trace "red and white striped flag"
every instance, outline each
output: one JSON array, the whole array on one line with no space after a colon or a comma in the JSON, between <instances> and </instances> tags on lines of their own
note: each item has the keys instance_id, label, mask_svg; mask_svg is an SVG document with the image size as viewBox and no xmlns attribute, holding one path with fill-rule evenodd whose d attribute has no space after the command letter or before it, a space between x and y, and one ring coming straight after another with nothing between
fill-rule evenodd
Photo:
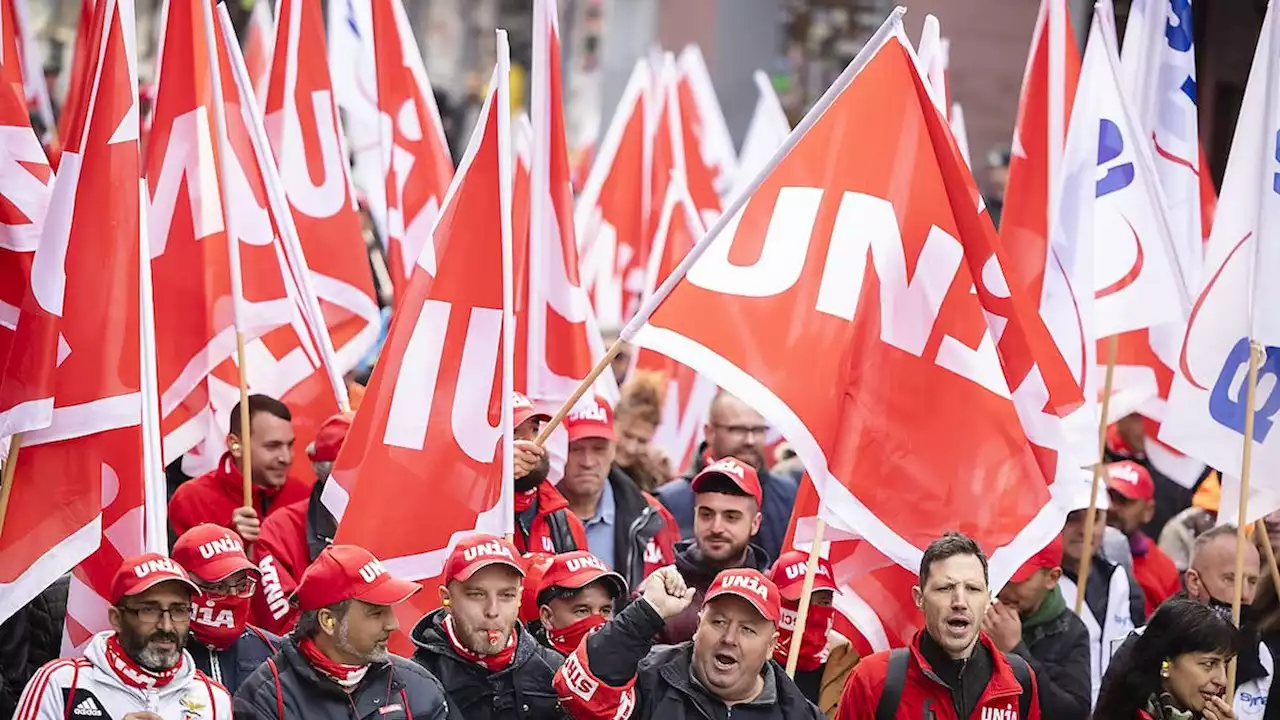
<instances>
[{"instance_id":1,"label":"red and white striped flag","mask_svg":"<svg viewBox=\"0 0 1280 720\"><path fill-rule=\"evenodd\" d=\"M256 98L260 104L264 103L269 78L273 71L274 64L272 59L273 47L273 37L276 21L272 16L272 10L270 0L256 0L250 13L243 48L243 55L246 68Z\"/></svg>"},{"instance_id":2,"label":"red and white striped flag","mask_svg":"<svg viewBox=\"0 0 1280 720\"><path fill-rule=\"evenodd\" d=\"M27 108L35 113L44 127L42 141L53 146L56 132L56 128L49 90L39 56L39 51L31 31L30 15L26 0L0 0L0 44L4 45L0 57L0 65L5 66L6 80L13 83L17 77L18 88Z\"/></svg>"}]
</instances>

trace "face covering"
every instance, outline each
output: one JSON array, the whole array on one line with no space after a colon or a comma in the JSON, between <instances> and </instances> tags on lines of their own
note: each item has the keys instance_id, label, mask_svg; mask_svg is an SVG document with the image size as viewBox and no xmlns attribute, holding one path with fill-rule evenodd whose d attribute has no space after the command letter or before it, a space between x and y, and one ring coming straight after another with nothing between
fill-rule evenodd
<instances>
[{"instance_id":1,"label":"face covering","mask_svg":"<svg viewBox=\"0 0 1280 720\"><path fill-rule=\"evenodd\" d=\"M231 647L243 632L247 624L250 611L250 598L232 596L201 594L193 603L193 614L190 627L197 641L206 646L223 652Z\"/></svg>"},{"instance_id":2,"label":"face covering","mask_svg":"<svg viewBox=\"0 0 1280 720\"><path fill-rule=\"evenodd\" d=\"M584 639L608 621L603 615L596 614L579 620L562 628L547 630L547 637L553 648L566 656L574 653Z\"/></svg>"},{"instance_id":3,"label":"face covering","mask_svg":"<svg viewBox=\"0 0 1280 720\"><path fill-rule=\"evenodd\" d=\"M827 635L833 624L835 608L811 605L809 610L800 644L797 669L807 671L815 670L825 662L828 656ZM774 651L774 658L781 664L786 665L791 645L798 613L798 602L789 602L782 608L782 619L780 624L778 641Z\"/></svg>"},{"instance_id":4,"label":"face covering","mask_svg":"<svg viewBox=\"0 0 1280 720\"><path fill-rule=\"evenodd\" d=\"M1232 614L1232 603L1220 601L1215 598L1210 597L1208 605L1214 612L1230 623ZM1240 627L1245 628L1251 627L1252 623L1252 613L1250 605L1242 603L1241 607L1240 622Z\"/></svg>"}]
</instances>

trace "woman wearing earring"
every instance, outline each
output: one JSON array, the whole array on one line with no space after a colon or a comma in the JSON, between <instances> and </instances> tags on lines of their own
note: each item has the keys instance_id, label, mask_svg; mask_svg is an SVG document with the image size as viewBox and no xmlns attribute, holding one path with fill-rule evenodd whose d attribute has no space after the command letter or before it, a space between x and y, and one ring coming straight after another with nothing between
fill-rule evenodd
<instances>
[{"instance_id":1,"label":"woman wearing earring","mask_svg":"<svg viewBox=\"0 0 1280 720\"><path fill-rule=\"evenodd\" d=\"M1227 664L1237 653L1240 641L1237 629L1207 606L1188 600L1170 600L1159 607L1134 645L1132 653L1121 660L1127 667L1113 669L1109 674L1117 680L1103 687L1093 716L1094 720L1233 720L1237 717L1224 697L1227 689Z\"/></svg>"}]
</instances>

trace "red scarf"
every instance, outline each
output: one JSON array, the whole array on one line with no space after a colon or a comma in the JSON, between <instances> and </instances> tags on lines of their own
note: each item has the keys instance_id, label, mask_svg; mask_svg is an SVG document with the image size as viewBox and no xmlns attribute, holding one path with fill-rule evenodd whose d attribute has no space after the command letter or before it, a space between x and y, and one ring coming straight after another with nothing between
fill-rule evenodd
<instances>
[{"instance_id":1,"label":"red scarf","mask_svg":"<svg viewBox=\"0 0 1280 720\"><path fill-rule=\"evenodd\" d=\"M524 512L533 507L537 499L538 492L538 488L535 488L526 492L518 492L514 494L514 509L517 514Z\"/></svg>"},{"instance_id":2,"label":"red scarf","mask_svg":"<svg viewBox=\"0 0 1280 720\"><path fill-rule=\"evenodd\" d=\"M816 669L826 662L829 654L827 647L827 634L833 624L835 608L810 605L809 610L801 640L797 665L798 670L811 671ZM784 602L778 640L774 653L775 660L785 666L788 659L798 612L798 602Z\"/></svg>"},{"instance_id":3,"label":"red scarf","mask_svg":"<svg viewBox=\"0 0 1280 720\"><path fill-rule=\"evenodd\" d=\"M458 639L454 630L452 615L446 615L443 623L448 644L458 655L467 660L484 666L491 672L497 672L507 668L513 661L516 648L516 631L512 630L506 647L498 653L493 655L480 655L469 649Z\"/></svg>"},{"instance_id":4,"label":"red scarf","mask_svg":"<svg viewBox=\"0 0 1280 720\"><path fill-rule=\"evenodd\" d=\"M351 665L335 662L321 651L315 643L313 638L307 638L296 644L302 655L313 668L339 685L348 693L355 689L368 670L369 665Z\"/></svg>"},{"instance_id":5,"label":"red scarf","mask_svg":"<svg viewBox=\"0 0 1280 720\"><path fill-rule=\"evenodd\" d=\"M144 668L135 662L124 650L117 636L113 634L107 639L105 648L108 665L123 683L136 689L151 690L162 688L169 684L177 675L185 658L180 659L178 664L166 671L156 672Z\"/></svg>"},{"instance_id":6,"label":"red scarf","mask_svg":"<svg viewBox=\"0 0 1280 720\"><path fill-rule=\"evenodd\" d=\"M607 622L605 616L596 614L582 619L562 628L547 629L547 637L554 649L567 656L575 652L584 639Z\"/></svg>"},{"instance_id":7,"label":"red scarf","mask_svg":"<svg viewBox=\"0 0 1280 720\"><path fill-rule=\"evenodd\" d=\"M217 595L204 593L193 599L193 614L190 625L193 634L198 642L215 650L224 651L230 648L242 634L247 624L251 608L250 603L251 598Z\"/></svg>"}]
</instances>

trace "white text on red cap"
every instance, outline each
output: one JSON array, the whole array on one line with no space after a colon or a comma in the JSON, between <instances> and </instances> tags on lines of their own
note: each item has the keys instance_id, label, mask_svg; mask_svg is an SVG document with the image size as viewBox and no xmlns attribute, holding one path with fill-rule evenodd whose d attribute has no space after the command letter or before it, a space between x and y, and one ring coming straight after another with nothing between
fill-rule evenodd
<instances>
[{"instance_id":1,"label":"white text on red cap","mask_svg":"<svg viewBox=\"0 0 1280 720\"><path fill-rule=\"evenodd\" d=\"M181 576L185 576L185 571L175 562L170 558L162 558L160 559L149 560L134 567L134 573L139 579L144 578L153 573L159 572L167 574L175 574Z\"/></svg>"},{"instance_id":2,"label":"white text on red cap","mask_svg":"<svg viewBox=\"0 0 1280 720\"><path fill-rule=\"evenodd\" d=\"M750 576L736 575L728 575L721 579L721 588L726 589L739 588L744 589L759 595L762 600L768 601L768 588L764 585L760 583L758 578Z\"/></svg>"},{"instance_id":3,"label":"white text on red cap","mask_svg":"<svg viewBox=\"0 0 1280 720\"><path fill-rule=\"evenodd\" d=\"M570 420L577 421L582 421L587 420L602 423L608 423L608 415L604 407L598 402L593 402L590 406L580 410L576 410L568 416Z\"/></svg>"},{"instance_id":4,"label":"white text on red cap","mask_svg":"<svg viewBox=\"0 0 1280 720\"><path fill-rule=\"evenodd\" d=\"M359 574L366 583L371 583L380 576L387 573L381 562L375 559L370 561L360 568Z\"/></svg>"},{"instance_id":5,"label":"white text on red cap","mask_svg":"<svg viewBox=\"0 0 1280 720\"><path fill-rule=\"evenodd\" d=\"M788 566L785 569L785 575L788 580L794 580L803 577L807 571L807 561L805 562L798 562ZM831 577L825 566L820 563L816 565L815 576Z\"/></svg>"},{"instance_id":6,"label":"white text on red cap","mask_svg":"<svg viewBox=\"0 0 1280 720\"><path fill-rule=\"evenodd\" d=\"M1136 486L1140 480L1139 472L1132 466L1128 465L1114 465L1108 469L1108 473L1109 477L1117 479Z\"/></svg>"},{"instance_id":7,"label":"white text on red cap","mask_svg":"<svg viewBox=\"0 0 1280 720\"><path fill-rule=\"evenodd\" d=\"M513 394L513 408L520 409L533 408L534 406L532 402L524 395L519 393Z\"/></svg>"},{"instance_id":8,"label":"white text on red cap","mask_svg":"<svg viewBox=\"0 0 1280 720\"><path fill-rule=\"evenodd\" d=\"M212 558L219 554L226 553L238 553L243 552L243 546L240 540L233 536L228 535L216 540L208 542L200 546L199 550L201 557L207 560Z\"/></svg>"},{"instance_id":9,"label":"white text on red cap","mask_svg":"<svg viewBox=\"0 0 1280 720\"><path fill-rule=\"evenodd\" d=\"M475 546L464 549L463 557L465 561L470 562L482 557L494 556L514 560L510 550L504 545L497 541L490 541Z\"/></svg>"},{"instance_id":10,"label":"white text on red cap","mask_svg":"<svg viewBox=\"0 0 1280 720\"><path fill-rule=\"evenodd\" d=\"M715 471L728 473L734 475L740 479L745 480L745 471L739 463L730 459L722 459L707 467L705 471Z\"/></svg>"},{"instance_id":11,"label":"white text on red cap","mask_svg":"<svg viewBox=\"0 0 1280 720\"><path fill-rule=\"evenodd\" d=\"M583 569L592 568L607 572L610 570L602 561L594 556L579 557L571 558L566 561L566 567L569 572L573 573Z\"/></svg>"}]
</instances>

